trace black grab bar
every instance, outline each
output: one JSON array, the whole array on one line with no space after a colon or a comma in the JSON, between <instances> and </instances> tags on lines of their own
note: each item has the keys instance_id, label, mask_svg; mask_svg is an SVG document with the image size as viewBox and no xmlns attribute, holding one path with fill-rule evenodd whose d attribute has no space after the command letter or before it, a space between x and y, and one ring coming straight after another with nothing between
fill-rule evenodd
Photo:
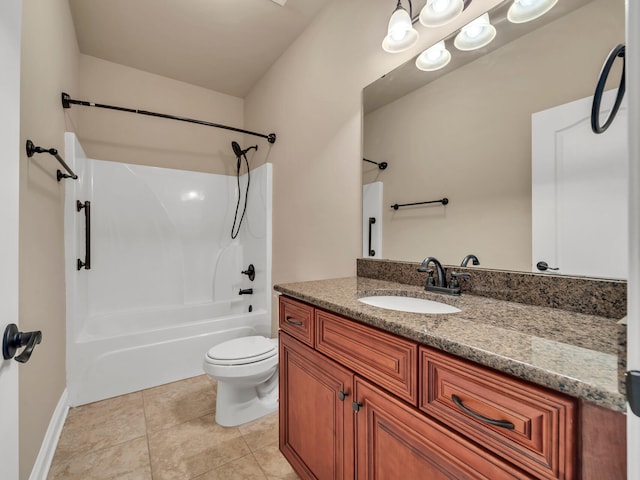
<instances>
[{"instance_id":1,"label":"black grab bar","mask_svg":"<svg viewBox=\"0 0 640 480\"><path fill-rule=\"evenodd\" d=\"M426 204L440 203L443 205L447 205L449 202L448 198L445 198L437 200L420 202L419 202L403 204L396 204L389 206L395 210L397 210L402 207L411 206L421 205Z\"/></svg>"},{"instance_id":2,"label":"black grab bar","mask_svg":"<svg viewBox=\"0 0 640 480\"><path fill-rule=\"evenodd\" d=\"M26 152L28 157L30 158L36 153L48 153L56 158L68 173L68 174L63 173L58 168L57 173L57 179L58 183L62 178L68 178L77 179L77 176L60 156L55 148L45 149L39 146L35 146L31 140L26 140Z\"/></svg>"},{"instance_id":3,"label":"black grab bar","mask_svg":"<svg viewBox=\"0 0 640 480\"><path fill-rule=\"evenodd\" d=\"M613 121L621 104L625 91L625 44L619 44L610 52L602 68L593 99L591 115L591 126L593 133L600 134L607 130ZM613 64L618 57L622 58L622 71L619 86L614 104L604 124L600 125L600 106L607 80Z\"/></svg>"},{"instance_id":4,"label":"black grab bar","mask_svg":"<svg viewBox=\"0 0 640 480\"><path fill-rule=\"evenodd\" d=\"M376 223L376 221L375 217L369 217L368 241L369 248L368 250L370 258L375 256L375 250L372 249L372 225Z\"/></svg>"},{"instance_id":5,"label":"black grab bar","mask_svg":"<svg viewBox=\"0 0 640 480\"><path fill-rule=\"evenodd\" d=\"M84 268L88 271L91 267L91 261L90 238L91 225L90 214L90 201L85 201L84 203L79 200L78 199L76 203L77 213L84 209L85 219L85 257L84 261L77 259L77 270Z\"/></svg>"}]
</instances>

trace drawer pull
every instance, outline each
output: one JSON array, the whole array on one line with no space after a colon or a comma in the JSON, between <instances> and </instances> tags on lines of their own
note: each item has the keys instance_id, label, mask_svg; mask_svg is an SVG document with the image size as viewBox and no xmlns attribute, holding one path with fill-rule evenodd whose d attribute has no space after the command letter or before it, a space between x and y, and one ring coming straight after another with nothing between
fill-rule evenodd
<instances>
[{"instance_id":1,"label":"drawer pull","mask_svg":"<svg viewBox=\"0 0 640 480\"><path fill-rule=\"evenodd\" d=\"M511 422L503 420L496 420L485 417L476 413L465 407L460 398L454 394L452 394L451 398L454 403L464 412L480 421L496 426L507 429L512 430L514 429L514 424Z\"/></svg>"},{"instance_id":2,"label":"drawer pull","mask_svg":"<svg viewBox=\"0 0 640 480\"><path fill-rule=\"evenodd\" d=\"M340 400L340 401L344 401L345 399L349 394L348 392L340 391L338 392L338 396Z\"/></svg>"},{"instance_id":3,"label":"drawer pull","mask_svg":"<svg viewBox=\"0 0 640 480\"><path fill-rule=\"evenodd\" d=\"M302 326L303 324L303 322L293 320L292 317L288 316L285 317L285 322L296 326Z\"/></svg>"}]
</instances>

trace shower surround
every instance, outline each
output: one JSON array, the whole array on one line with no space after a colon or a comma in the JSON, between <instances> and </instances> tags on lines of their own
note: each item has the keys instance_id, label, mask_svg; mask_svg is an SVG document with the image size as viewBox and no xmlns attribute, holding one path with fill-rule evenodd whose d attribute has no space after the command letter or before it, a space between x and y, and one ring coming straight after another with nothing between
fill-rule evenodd
<instances>
[{"instance_id":1,"label":"shower surround","mask_svg":"<svg viewBox=\"0 0 640 480\"><path fill-rule=\"evenodd\" d=\"M75 135L67 132L65 139L66 160L79 177L77 181L67 180L65 203L65 250L67 321L67 383L70 405L79 405L201 374L205 352L217 343L246 335L270 335L271 285L271 164L266 164L252 171L246 216L238 237L233 241L230 235L238 192L236 177L88 159ZM77 209L77 200L91 204L90 223L91 269L78 268L77 259L85 260L85 214ZM254 282L242 273L251 263L255 266L256 274ZM240 177L240 191L244 196L247 174ZM239 290L253 288L252 295L239 295Z\"/></svg>"}]
</instances>

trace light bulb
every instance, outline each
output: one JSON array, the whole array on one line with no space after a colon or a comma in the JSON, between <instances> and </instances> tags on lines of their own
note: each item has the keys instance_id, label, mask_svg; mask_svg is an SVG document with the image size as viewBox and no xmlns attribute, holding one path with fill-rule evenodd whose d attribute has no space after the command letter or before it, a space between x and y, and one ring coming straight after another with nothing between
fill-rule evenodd
<instances>
[{"instance_id":1,"label":"light bulb","mask_svg":"<svg viewBox=\"0 0 640 480\"><path fill-rule=\"evenodd\" d=\"M536 19L545 14L554 6L555 6L558 0L515 0L508 11L507 16L508 20L513 23L525 23Z\"/></svg>"},{"instance_id":2,"label":"light bulb","mask_svg":"<svg viewBox=\"0 0 640 480\"><path fill-rule=\"evenodd\" d=\"M478 49L483 47L490 43L496 36L496 31L495 26L491 25L488 13L485 13L462 28L460 32L456 37L453 43L458 50L467 51Z\"/></svg>"},{"instance_id":3,"label":"light bulb","mask_svg":"<svg viewBox=\"0 0 640 480\"><path fill-rule=\"evenodd\" d=\"M440 69L447 65L451 59L451 54L446 48L444 41L441 41L423 52L417 57L415 64L417 68L423 71L432 71Z\"/></svg>"},{"instance_id":4,"label":"light bulb","mask_svg":"<svg viewBox=\"0 0 640 480\"><path fill-rule=\"evenodd\" d=\"M399 4L389 20L388 28L388 32L382 43L383 49L388 52L393 53L401 52L410 48L418 41L418 33L413 27L409 13Z\"/></svg>"}]
</instances>

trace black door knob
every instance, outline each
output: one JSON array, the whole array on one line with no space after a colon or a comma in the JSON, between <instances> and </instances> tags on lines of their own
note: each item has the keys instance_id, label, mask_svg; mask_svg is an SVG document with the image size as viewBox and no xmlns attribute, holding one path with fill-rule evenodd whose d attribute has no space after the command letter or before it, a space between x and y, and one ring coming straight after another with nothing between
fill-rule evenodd
<instances>
[{"instance_id":1,"label":"black door knob","mask_svg":"<svg viewBox=\"0 0 640 480\"><path fill-rule=\"evenodd\" d=\"M4 334L2 347L3 357L6 360L13 358L18 349L26 346L25 350L19 355L14 359L21 363L25 363L29 360L35 346L35 345L40 343L42 339L42 335L41 331L27 332L20 332L15 324L7 324Z\"/></svg>"},{"instance_id":2,"label":"black door knob","mask_svg":"<svg viewBox=\"0 0 640 480\"><path fill-rule=\"evenodd\" d=\"M557 271L555 270L559 270L559 268L548 267L550 266L545 261L541 261L536 264L537 269L541 271L552 270Z\"/></svg>"}]
</instances>

